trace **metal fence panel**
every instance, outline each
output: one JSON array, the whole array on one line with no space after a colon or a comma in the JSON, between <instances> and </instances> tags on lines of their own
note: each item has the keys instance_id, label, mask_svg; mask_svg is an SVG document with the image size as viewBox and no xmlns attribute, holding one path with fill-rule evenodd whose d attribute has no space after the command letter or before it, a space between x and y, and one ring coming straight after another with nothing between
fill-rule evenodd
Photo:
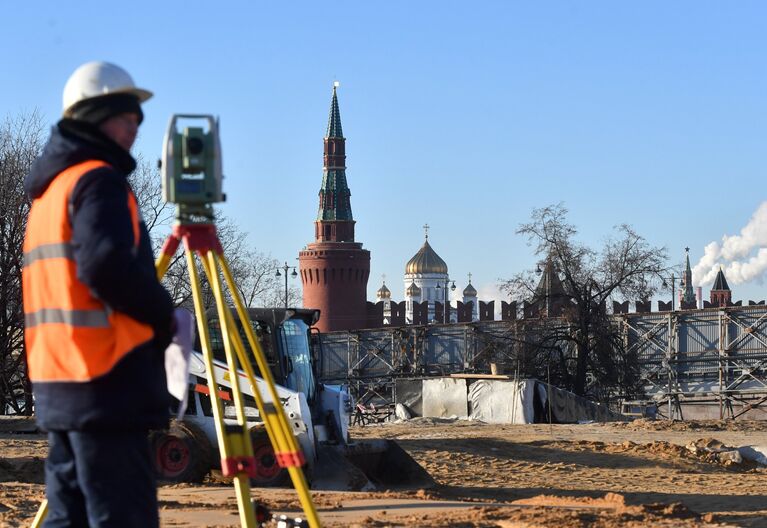
<instances>
[{"instance_id":1,"label":"metal fence panel","mask_svg":"<svg viewBox=\"0 0 767 528\"><path fill-rule=\"evenodd\" d=\"M321 343L321 369L320 376L322 380L331 381L347 379L348 375L348 355L349 347L348 342L349 336L345 333L327 333L320 335Z\"/></svg>"},{"instance_id":2,"label":"metal fence panel","mask_svg":"<svg viewBox=\"0 0 767 528\"><path fill-rule=\"evenodd\" d=\"M446 325L444 326L435 326L430 329L426 336L423 360L426 365L434 365L447 371L456 371L464 368L464 364L467 352L466 333L467 329L466 325Z\"/></svg>"},{"instance_id":3,"label":"metal fence panel","mask_svg":"<svg viewBox=\"0 0 767 528\"><path fill-rule=\"evenodd\" d=\"M719 352L719 314L708 312L696 312L682 315L679 322L678 337L678 347L676 357L676 371L680 380L691 377L705 379L718 377L719 364L718 360Z\"/></svg>"}]
</instances>

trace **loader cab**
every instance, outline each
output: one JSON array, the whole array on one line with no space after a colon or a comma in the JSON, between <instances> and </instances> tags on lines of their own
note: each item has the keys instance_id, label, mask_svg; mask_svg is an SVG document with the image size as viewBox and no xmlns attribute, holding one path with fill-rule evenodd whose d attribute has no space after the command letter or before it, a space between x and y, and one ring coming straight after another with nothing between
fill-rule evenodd
<instances>
[{"instance_id":1,"label":"loader cab","mask_svg":"<svg viewBox=\"0 0 767 528\"><path fill-rule=\"evenodd\" d=\"M276 383L294 391L303 393L310 406L315 399L317 390L315 355L312 351L312 340L311 327L319 318L319 311L306 309L276 309L252 308L248 310L252 326L264 354L271 373ZM219 318L215 310L210 310L207 315L212 349L214 358L226 362L226 357ZM250 355L250 350L245 332L238 320L238 331ZM251 363L257 376L261 376L261 372L252 356ZM199 336L195 348L200 351Z\"/></svg>"}]
</instances>

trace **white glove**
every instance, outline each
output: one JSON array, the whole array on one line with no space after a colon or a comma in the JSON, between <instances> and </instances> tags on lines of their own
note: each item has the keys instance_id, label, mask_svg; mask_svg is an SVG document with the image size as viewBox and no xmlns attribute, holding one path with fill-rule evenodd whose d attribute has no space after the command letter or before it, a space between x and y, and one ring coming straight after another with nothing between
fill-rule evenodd
<instances>
[{"instance_id":1,"label":"white glove","mask_svg":"<svg viewBox=\"0 0 767 528\"><path fill-rule=\"evenodd\" d=\"M169 393L180 401L177 419L181 420L186 410L188 399L189 358L193 346L195 335L194 317L192 313L182 308L176 308L174 312L176 331L172 341L165 351L165 365L167 388Z\"/></svg>"}]
</instances>

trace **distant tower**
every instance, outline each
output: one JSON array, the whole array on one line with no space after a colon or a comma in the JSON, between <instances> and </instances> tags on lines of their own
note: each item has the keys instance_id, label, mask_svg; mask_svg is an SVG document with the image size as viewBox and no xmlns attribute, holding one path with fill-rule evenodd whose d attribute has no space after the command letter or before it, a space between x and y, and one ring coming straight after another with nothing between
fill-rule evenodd
<instances>
[{"instance_id":1,"label":"distant tower","mask_svg":"<svg viewBox=\"0 0 767 528\"><path fill-rule=\"evenodd\" d=\"M406 321L411 324L413 320L413 314L414 310L413 303L420 303L422 299L422 292L421 288L417 286L414 280L407 288L405 293L406 309Z\"/></svg>"},{"instance_id":2,"label":"distant tower","mask_svg":"<svg viewBox=\"0 0 767 528\"><path fill-rule=\"evenodd\" d=\"M536 288L531 302L534 307L534 312L537 317L556 317L561 316L564 308L568 303L568 298L558 272L553 258L550 254L545 261L543 269L538 266L536 272L541 275L540 279Z\"/></svg>"},{"instance_id":3,"label":"distant tower","mask_svg":"<svg viewBox=\"0 0 767 528\"><path fill-rule=\"evenodd\" d=\"M721 266L718 272L712 289L710 293L710 301L713 306L725 307L731 304L731 292L722 269Z\"/></svg>"},{"instance_id":4,"label":"distant tower","mask_svg":"<svg viewBox=\"0 0 767 528\"><path fill-rule=\"evenodd\" d=\"M686 255L686 265L684 273L681 279L680 292L680 306L683 310L687 305L688 308L694 308L697 306L696 297L692 283L692 274L689 257L689 247L685 247Z\"/></svg>"},{"instance_id":5,"label":"distant tower","mask_svg":"<svg viewBox=\"0 0 767 528\"><path fill-rule=\"evenodd\" d=\"M324 139L324 164L322 185L319 194L319 209L315 227L315 241L299 252L299 266L303 288L303 306L307 308L317 308L321 310L321 316L316 326L323 332L361 328L366 325L366 292L370 266L370 252L362 248L362 243L354 241L354 224L350 201L350 192L345 175L345 140L343 136L336 91L338 84L334 83L327 133Z\"/></svg>"},{"instance_id":6,"label":"distant tower","mask_svg":"<svg viewBox=\"0 0 767 528\"><path fill-rule=\"evenodd\" d=\"M472 320L478 320L478 307L477 290L472 286L471 282L471 278L472 274L470 272L468 275L468 284L463 291L463 297L462 302L465 304L471 302L473 303L472 314Z\"/></svg>"},{"instance_id":7,"label":"distant tower","mask_svg":"<svg viewBox=\"0 0 767 528\"><path fill-rule=\"evenodd\" d=\"M383 306L384 324L389 324L391 319L391 292L385 284L385 275L382 281L382 286L377 290L376 297L377 302L383 302Z\"/></svg>"},{"instance_id":8,"label":"distant tower","mask_svg":"<svg viewBox=\"0 0 767 528\"><path fill-rule=\"evenodd\" d=\"M435 318L435 310L434 301L444 303L446 296L445 289L449 282L448 267L444 260L433 250L428 240L428 224L423 226L425 231L425 240L423 245L419 250L407 263L404 278L404 283L406 290L406 321L412 321L413 315L413 302L429 301L428 312L428 320L432 322ZM449 303L449 293L447 299Z\"/></svg>"}]
</instances>

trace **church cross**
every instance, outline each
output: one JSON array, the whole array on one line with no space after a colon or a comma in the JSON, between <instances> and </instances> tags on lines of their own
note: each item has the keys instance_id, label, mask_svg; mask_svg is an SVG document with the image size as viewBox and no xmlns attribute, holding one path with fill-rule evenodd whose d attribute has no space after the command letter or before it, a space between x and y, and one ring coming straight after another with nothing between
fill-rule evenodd
<instances>
[{"instance_id":1,"label":"church cross","mask_svg":"<svg viewBox=\"0 0 767 528\"><path fill-rule=\"evenodd\" d=\"M428 231L430 227L427 222L427 224L424 224L423 229L424 227L425 233L425 238L428 239Z\"/></svg>"}]
</instances>

